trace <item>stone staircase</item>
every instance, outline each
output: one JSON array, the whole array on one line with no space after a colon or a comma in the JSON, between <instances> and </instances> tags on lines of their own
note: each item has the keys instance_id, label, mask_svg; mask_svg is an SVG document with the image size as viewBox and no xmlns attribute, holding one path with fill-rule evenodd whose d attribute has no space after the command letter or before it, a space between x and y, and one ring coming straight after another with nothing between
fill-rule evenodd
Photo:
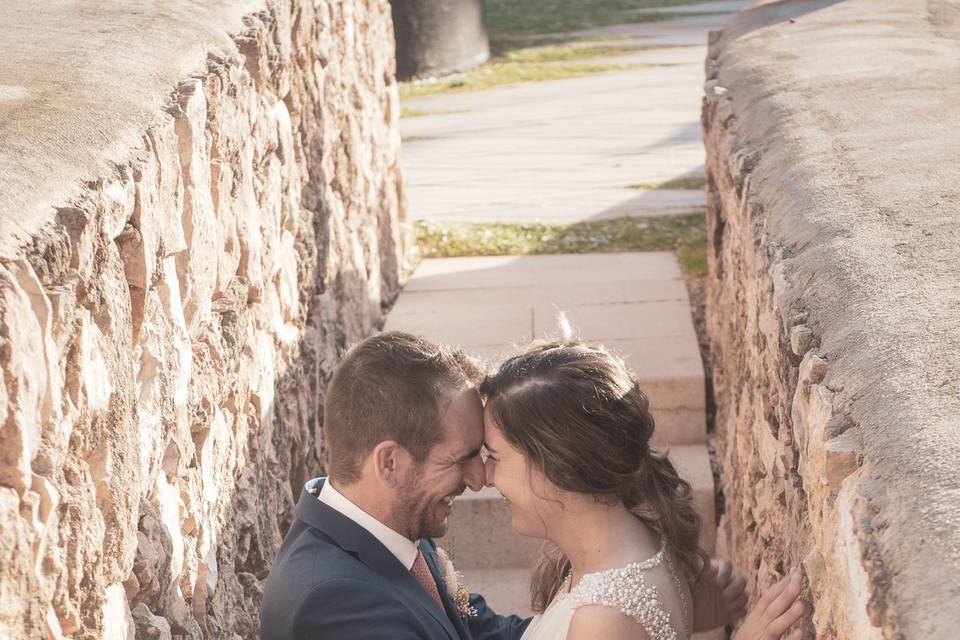
<instances>
[{"instance_id":1,"label":"stone staircase","mask_svg":"<svg viewBox=\"0 0 960 640\"><path fill-rule=\"evenodd\" d=\"M706 442L704 376L685 285L674 255L668 252L462 258L425 260L408 283L389 316L385 329L405 330L441 342L457 345L493 364L535 338L557 333L557 314L561 309L584 339L600 342L624 356L649 396L657 425L654 443L667 449L680 474L692 484L697 508L705 524L700 543L712 553L715 541L714 485ZM496 611L529 615L529 577L541 541L519 536L510 527L510 516L498 492L491 487L475 493L468 490L455 504L447 536L439 542L451 553L470 590L483 593ZM723 636L698 634L697 640Z\"/></svg>"}]
</instances>

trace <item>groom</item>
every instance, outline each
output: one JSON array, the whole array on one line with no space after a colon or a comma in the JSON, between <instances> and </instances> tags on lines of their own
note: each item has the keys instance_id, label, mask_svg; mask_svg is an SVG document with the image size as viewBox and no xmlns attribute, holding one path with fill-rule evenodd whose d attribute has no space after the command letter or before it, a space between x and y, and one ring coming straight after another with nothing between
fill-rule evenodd
<instances>
[{"instance_id":1,"label":"groom","mask_svg":"<svg viewBox=\"0 0 960 640\"><path fill-rule=\"evenodd\" d=\"M516 616L497 616L478 594L469 598L476 615L462 616L448 594L432 538L444 536L454 499L466 489L480 490L485 479L480 453L483 441L482 405L475 387L483 372L463 353L403 333L391 332L374 336L354 347L339 365L327 391L324 418L329 477L310 482L295 508L296 519L286 536L265 587L261 619L261 640L367 639L428 640L519 640L528 622Z\"/></svg>"},{"instance_id":2,"label":"groom","mask_svg":"<svg viewBox=\"0 0 960 640\"><path fill-rule=\"evenodd\" d=\"M261 640L395 639L400 640L518 640L530 620L494 614L480 595L470 594L471 615L465 615L452 601L440 567L434 539L444 535L454 499L467 488L477 491L485 484L480 452L483 443L482 406L476 387L483 373L464 352L437 345L406 333L386 332L367 339L350 350L337 369L327 391L324 420L329 476L309 482L295 507L296 518L286 536L265 587L261 617ZM706 615L707 628L727 623L745 602L742 585L724 577L711 583L716 588Z\"/></svg>"}]
</instances>

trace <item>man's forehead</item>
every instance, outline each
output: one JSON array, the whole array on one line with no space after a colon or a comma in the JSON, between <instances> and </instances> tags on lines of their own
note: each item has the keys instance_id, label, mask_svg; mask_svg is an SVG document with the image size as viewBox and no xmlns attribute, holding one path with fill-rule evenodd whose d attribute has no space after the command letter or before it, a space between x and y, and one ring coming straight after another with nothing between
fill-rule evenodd
<instances>
[{"instance_id":1,"label":"man's forehead","mask_svg":"<svg viewBox=\"0 0 960 640\"><path fill-rule=\"evenodd\" d=\"M483 425L483 408L479 393L475 387L466 387L454 393L444 413L442 421L448 439L452 441L462 441L472 443L476 441L482 441Z\"/></svg>"},{"instance_id":2,"label":"man's forehead","mask_svg":"<svg viewBox=\"0 0 960 640\"><path fill-rule=\"evenodd\" d=\"M448 400L445 412L470 410L473 411L482 411L483 407L478 389L473 386L467 386L455 390L449 393Z\"/></svg>"}]
</instances>

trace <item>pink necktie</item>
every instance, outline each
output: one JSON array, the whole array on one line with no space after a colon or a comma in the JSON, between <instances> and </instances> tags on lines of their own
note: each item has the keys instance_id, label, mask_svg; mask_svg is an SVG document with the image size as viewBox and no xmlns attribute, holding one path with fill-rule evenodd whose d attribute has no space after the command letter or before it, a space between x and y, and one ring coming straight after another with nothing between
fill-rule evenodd
<instances>
[{"instance_id":1,"label":"pink necktie","mask_svg":"<svg viewBox=\"0 0 960 640\"><path fill-rule=\"evenodd\" d=\"M417 557L411 569L412 574L431 596L437 604L441 611L445 611L435 581L421 552L418 550Z\"/></svg>"}]
</instances>

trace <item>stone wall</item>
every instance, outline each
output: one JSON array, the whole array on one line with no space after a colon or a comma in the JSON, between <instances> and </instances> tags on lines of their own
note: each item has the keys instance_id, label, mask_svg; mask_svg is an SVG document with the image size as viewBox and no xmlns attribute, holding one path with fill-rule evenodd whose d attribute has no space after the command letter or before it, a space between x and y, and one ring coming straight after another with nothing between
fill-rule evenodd
<instances>
[{"instance_id":1,"label":"stone wall","mask_svg":"<svg viewBox=\"0 0 960 640\"><path fill-rule=\"evenodd\" d=\"M793 565L803 565L812 612L804 622L809 636L821 639L955 639L960 623L960 310L960 226L956 225L960 202L957 61L960 57L960 11L946 2L862 0L834 1L755 2L711 37L703 113L707 151L709 265L707 312L717 406L717 448L726 507L720 531L723 550L751 580L754 594Z\"/></svg>"},{"instance_id":2,"label":"stone wall","mask_svg":"<svg viewBox=\"0 0 960 640\"><path fill-rule=\"evenodd\" d=\"M323 388L342 348L372 332L397 289L403 253L401 177L390 7L386 0L344 3L264 0L191 2L66 4L49 0L5 17L0 44L8 57L0 75L0 484L0 638L254 638L258 627L260 592L304 479L320 471Z\"/></svg>"}]
</instances>

